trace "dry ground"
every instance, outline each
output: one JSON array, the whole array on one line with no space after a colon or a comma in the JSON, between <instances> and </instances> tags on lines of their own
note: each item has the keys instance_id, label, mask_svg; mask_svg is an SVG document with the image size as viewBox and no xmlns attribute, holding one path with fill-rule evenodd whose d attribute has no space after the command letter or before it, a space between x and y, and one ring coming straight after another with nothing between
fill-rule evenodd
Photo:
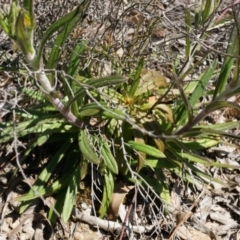
<instances>
[{"instance_id":1,"label":"dry ground","mask_svg":"<svg viewBox=\"0 0 240 240\"><path fill-rule=\"evenodd\" d=\"M92 49L85 58L90 60L83 63L83 68L87 68L91 60L92 72L95 76L112 74L115 70L110 60L101 53L96 53L95 49L108 46L108 53L120 67L126 71L134 66L134 61L129 60L129 53L135 61L144 55L147 67L163 72L166 77L170 77L172 60L178 56L180 61L184 62L185 31L184 20L184 9L189 8L194 11L195 1L179 0L174 1L162 0L128 0L101 1L93 0L91 6L85 19L73 33L67 44L62 56L64 63L64 57L71 51L71 47L78 38L87 38ZM170 239L170 233L177 227L177 235L171 239L186 239L197 240L201 239L240 240L240 174L239 170L211 168L207 170L216 177L229 182L228 188L224 188L216 183L212 183L208 186L190 186L184 183L179 179L169 179L173 207L173 211L161 217L164 212L164 206L158 206L162 213L156 211L156 208L139 195L137 203L132 213L131 222L134 226L145 227L144 233L124 234L125 239ZM97 227L101 224L99 218L90 219L86 216L94 213L92 200L90 180L86 180L84 184L80 186L79 197L76 202L76 208L72 218L67 224L60 222L53 228L46 219L46 208L38 200L22 215L18 214L19 203L14 199L28 190L25 180L19 175L15 180L11 178L16 168L15 156L10 142L9 144L0 146L0 167L1 217L0 240L29 239L117 239L120 233L119 231L109 232ZM18 91L18 74L0 71L0 122L11 120L11 108L16 102L23 107L27 109L27 104L22 95ZM36 1L37 27L36 41L51 23L70 10L79 1L48 1ZM231 24L211 32L202 46L202 54L207 51L211 52L205 66L215 58L222 60L223 56L218 53L225 51L231 28ZM239 142L232 142L228 139L223 139L223 143L202 153L220 162L240 166L240 157ZM26 162L22 167L29 178L33 182L38 172L37 167L45 164L52 149L40 149L32 154L32 160ZM7 66L15 65L22 57L12 50L10 41L1 31L0 38L0 65ZM208 117L205 121L213 123L239 120L239 112L227 110L219 111ZM198 68L194 73L186 78L186 84L200 74L202 69ZM122 210L123 214L134 193L131 191L127 196ZM230 1L224 0L218 14L223 13ZM155 25L149 33L147 27L151 20ZM1 6L8 9L8 3L1 0ZM197 39L200 29L199 32L193 32L191 37ZM235 134L239 134L239 127L233 130ZM54 198L46 198L48 202L54 201ZM78 215L77 210L86 215ZM232 144L225 145L224 141ZM82 223L86 221L92 224ZM50 41L48 47L52 45ZM18 92L17 97L14 92Z\"/></svg>"}]
</instances>

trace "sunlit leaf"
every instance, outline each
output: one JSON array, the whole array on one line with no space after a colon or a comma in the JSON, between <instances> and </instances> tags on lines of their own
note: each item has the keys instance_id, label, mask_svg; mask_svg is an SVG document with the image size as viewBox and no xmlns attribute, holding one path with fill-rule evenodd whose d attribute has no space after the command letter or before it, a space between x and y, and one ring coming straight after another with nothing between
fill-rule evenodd
<instances>
[{"instance_id":1,"label":"sunlit leaf","mask_svg":"<svg viewBox=\"0 0 240 240\"><path fill-rule=\"evenodd\" d=\"M153 91L154 89L163 88L167 87L167 83L166 79L162 74L157 71L144 69L141 73L141 78L138 89L136 90L135 95L136 96L137 96L144 93L149 91Z\"/></svg>"},{"instance_id":2,"label":"sunlit leaf","mask_svg":"<svg viewBox=\"0 0 240 240\"><path fill-rule=\"evenodd\" d=\"M164 153L153 147L149 145L143 143L131 141L128 142L129 146L136 150L147 154L147 155L159 158L163 158L165 157Z\"/></svg>"},{"instance_id":3,"label":"sunlit leaf","mask_svg":"<svg viewBox=\"0 0 240 240\"><path fill-rule=\"evenodd\" d=\"M79 144L79 148L84 157L89 161L95 164L99 164L100 162L100 160L93 146L92 140L90 135L86 129L79 131L78 144Z\"/></svg>"},{"instance_id":4,"label":"sunlit leaf","mask_svg":"<svg viewBox=\"0 0 240 240\"><path fill-rule=\"evenodd\" d=\"M113 173L116 174L118 174L118 166L116 160L116 159L113 155L108 144L107 140L104 139L100 142L102 143L101 150L101 155L107 168Z\"/></svg>"}]
</instances>

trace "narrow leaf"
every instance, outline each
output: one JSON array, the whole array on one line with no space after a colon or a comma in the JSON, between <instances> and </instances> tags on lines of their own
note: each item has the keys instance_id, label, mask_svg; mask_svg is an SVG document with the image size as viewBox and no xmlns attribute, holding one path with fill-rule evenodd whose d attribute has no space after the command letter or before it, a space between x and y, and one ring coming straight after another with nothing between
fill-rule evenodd
<instances>
[{"instance_id":1,"label":"narrow leaf","mask_svg":"<svg viewBox=\"0 0 240 240\"><path fill-rule=\"evenodd\" d=\"M137 172L139 172L142 168L144 165L144 164L146 157L146 153L138 151L138 163ZM144 137L142 133L136 130L134 132L134 142L137 142L145 144L145 142Z\"/></svg>"},{"instance_id":2,"label":"narrow leaf","mask_svg":"<svg viewBox=\"0 0 240 240\"><path fill-rule=\"evenodd\" d=\"M95 164L99 164L100 162L100 160L94 148L91 140L91 136L90 135L86 129L79 131L78 144L79 144L79 148L84 157L89 161Z\"/></svg>"},{"instance_id":3,"label":"narrow leaf","mask_svg":"<svg viewBox=\"0 0 240 240\"><path fill-rule=\"evenodd\" d=\"M99 211L100 217L102 218L106 214L108 207L110 204L112 196L112 194L114 190L114 179L111 172L107 170L104 176L104 188L102 200L101 205Z\"/></svg>"},{"instance_id":4,"label":"narrow leaf","mask_svg":"<svg viewBox=\"0 0 240 240\"><path fill-rule=\"evenodd\" d=\"M236 103L224 101L214 101L207 106L206 107L207 112L211 113L212 112L218 109L224 108L226 107L230 108L234 108L238 110L240 110L240 105L239 107Z\"/></svg>"},{"instance_id":5,"label":"narrow leaf","mask_svg":"<svg viewBox=\"0 0 240 240\"><path fill-rule=\"evenodd\" d=\"M67 23L69 22L77 16L79 16L79 20L81 15L82 18L90 3L90 0L83 0L83 2L74 10L52 24L44 34L44 35L38 49L38 52L36 58L36 65L39 65L42 57L42 53L45 45L52 35L52 34L58 30Z\"/></svg>"},{"instance_id":6,"label":"narrow leaf","mask_svg":"<svg viewBox=\"0 0 240 240\"><path fill-rule=\"evenodd\" d=\"M70 107L72 103L78 99L79 98L83 99L86 95L86 90L84 89L96 90L97 88L111 86L117 84L122 83L126 81L126 78L121 76L109 76L111 77L107 77L96 79L89 79L83 83L78 83L80 87L80 89L76 92L74 97L73 98L69 100L66 107Z\"/></svg>"},{"instance_id":7,"label":"narrow leaf","mask_svg":"<svg viewBox=\"0 0 240 240\"><path fill-rule=\"evenodd\" d=\"M134 81L130 89L129 94L128 94L130 98L134 96L135 94L135 93L139 87L140 77L141 79L141 73L143 66L144 62L144 58L141 58L139 62L137 67L136 72L133 78L134 78L133 81Z\"/></svg>"},{"instance_id":8,"label":"narrow leaf","mask_svg":"<svg viewBox=\"0 0 240 240\"><path fill-rule=\"evenodd\" d=\"M193 109L199 100L204 94L206 90L206 87L213 74L215 69L217 65L217 61L215 60L212 65L208 67L208 68L203 75L199 81L196 87L192 93L189 99L189 104L190 104ZM186 105L180 105L176 112L176 120L180 126L186 122L187 112L185 106Z\"/></svg>"},{"instance_id":9,"label":"narrow leaf","mask_svg":"<svg viewBox=\"0 0 240 240\"><path fill-rule=\"evenodd\" d=\"M112 153L108 144L107 140L103 139L102 144L103 142L101 149L101 154L105 164L108 169L114 174L118 174L118 166L115 158Z\"/></svg>"},{"instance_id":10,"label":"narrow leaf","mask_svg":"<svg viewBox=\"0 0 240 240\"><path fill-rule=\"evenodd\" d=\"M226 86L228 83L228 79L229 79L232 68L234 62L234 58L229 56L226 56L223 63L220 74L219 75L213 97L215 99L218 95L222 93L226 87ZM235 55L237 49L236 46L238 43L238 38L236 26L235 25L232 29L232 31L229 42L227 52L227 54L231 55Z\"/></svg>"},{"instance_id":11,"label":"narrow leaf","mask_svg":"<svg viewBox=\"0 0 240 240\"><path fill-rule=\"evenodd\" d=\"M53 173L55 169L61 160L65 155L67 150L70 146L70 142L72 141L67 140L63 145L55 154L51 160L48 164L43 170L38 177L33 187L34 190L31 189L25 196L25 200L26 199L31 196L34 196L36 191L38 194L46 185L49 179Z\"/></svg>"},{"instance_id":12,"label":"narrow leaf","mask_svg":"<svg viewBox=\"0 0 240 240\"><path fill-rule=\"evenodd\" d=\"M149 145L143 143L131 141L128 142L128 143L130 147L136 150L147 154L147 155L159 158L163 158L165 157L164 153L153 147Z\"/></svg>"},{"instance_id":13,"label":"narrow leaf","mask_svg":"<svg viewBox=\"0 0 240 240\"><path fill-rule=\"evenodd\" d=\"M71 215L73 207L75 203L75 199L78 192L78 188L80 181L80 165L79 163L72 174L71 179L68 186L64 202L62 214L63 221L66 222L68 221Z\"/></svg>"}]
</instances>

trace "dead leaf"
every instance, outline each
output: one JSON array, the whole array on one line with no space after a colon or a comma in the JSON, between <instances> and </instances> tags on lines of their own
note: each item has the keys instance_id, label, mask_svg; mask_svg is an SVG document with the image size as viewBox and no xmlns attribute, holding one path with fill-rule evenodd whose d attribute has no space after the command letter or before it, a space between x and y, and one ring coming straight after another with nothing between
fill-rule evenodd
<instances>
[{"instance_id":1,"label":"dead leaf","mask_svg":"<svg viewBox=\"0 0 240 240\"><path fill-rule=\"evenodd\" d=\"M184 224L193 214L192 212L183 213L185 212L180 212L176 214L176 226L172 233L171 234L168 240L172 240L177 232L179 231L179 229L183 223Z\"/></svg>"},{"instance_id":2,"label":"dead leaf","mask_svg":"<svg viewBox=\"0 0 240 240\"><path fill-rule=\"evenodd\" d=\"M125 197L128 193L128 192L134 188L134 186L127 186L123 183L117 183L115 186L114 192L113 192L110 205L109 206L107 213L108 213L108 220L117 220L119 212L120 205L121 205Z\"/></svg>"},{"instance_id":3,"label":"dead leaf","mask_svg":"<svg viewBox=\"0 0 240 240\"><path fill-rule=\"evenodd\" d=\"M209 228L205 226L203 222L199 220L196 216L193 215L191 219L194 224L195 228L196 228L202 232L202 233L206 234L212 239L217 240L217 239L214 233Z\"/></svg>"},{"instance_id":4,"label":"dead leaf","mask_svg":"<svg viewBox=\"0 0 240 240\"><path fill-rule=\"evenodd\" d=\"M153 104L157 101L157 97L156 96L152 96L148 98L148 103Z\"/></svg>"},{"instance_id":5,"label":"dead leaf","mask_svg":"<svg viewBox=\"0 0 240 240\"><path fill-rule=\"evenodd\" d=\"M158 89L167 87L167 81L165 77L159 72L155 70L147 69L143 69L141 72L141 78L137 92L135 94L136 96L146 92Z\"/></svg>"},{"instance_id":6,"label":"dead leaf","mask_svg":"<svg viewBox=\"0 0 240 240\"><path fill-rule=\"evenodd\" d=\"M158 139L153 139L155 144L156 144L157 148L162 152L166 151L165 150L165 145L163 141Z\"/></svg>"},{"instance_id":7,"label":"dead leaf","mask_svg":"<svg viewBox=\"0 0 240 240\"><path fill-rule=\"evenodd\" d=\"M180 226L177 232L177 235L181 237L181 239L188 240L188 239L195 240L211 240L211 238L207 235L197 230L193 229L191 230L186 227L187 226L181 225L183 226Z\"/></svg>"}]
</instances>

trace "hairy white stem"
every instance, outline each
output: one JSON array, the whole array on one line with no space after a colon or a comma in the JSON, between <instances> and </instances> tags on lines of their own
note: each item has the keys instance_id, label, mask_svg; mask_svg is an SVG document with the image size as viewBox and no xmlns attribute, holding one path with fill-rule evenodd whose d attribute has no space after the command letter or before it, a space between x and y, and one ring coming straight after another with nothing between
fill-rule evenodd
<instances>
[{"instance_id":1,"label":"hairy white stem","mask_svg":"<svg viewBox=\"0 0 240 240\"><path fill-rule=\"evenodd\" d=\"M84 124L84 123L77 118L70 110L71 109L66 109L65 105L63 104L59 98L51 97L49 97L49 100L56 108L67 120L70 124L71 123L79 128L83 128Z\"/></svg>"},{"instance_id":2,"label":"hairy white stem","mask_svg":"<svg viewBox=\"0 0 240 240\"><path fill-rule=\"evenodd\" d=\"M36 50L32 49L33 52L29 52L25 54L25 59L26 57L27 62L29 62L33 61L36 55L35 51Z\"/></svg>"},{"instance_id":3,"label":"hairy white stem","mask_svg":"<svg viewBox=\"0 0 240 240\"><path fill-rule=\"evenodd\" d=\"M45 72L43 71L41 71L41 72L37 74L37 80L40 84L46 94L50 94L53 90L54 92L54 87L52 87L50 82Z\"/></svg>"}]
</instances>

